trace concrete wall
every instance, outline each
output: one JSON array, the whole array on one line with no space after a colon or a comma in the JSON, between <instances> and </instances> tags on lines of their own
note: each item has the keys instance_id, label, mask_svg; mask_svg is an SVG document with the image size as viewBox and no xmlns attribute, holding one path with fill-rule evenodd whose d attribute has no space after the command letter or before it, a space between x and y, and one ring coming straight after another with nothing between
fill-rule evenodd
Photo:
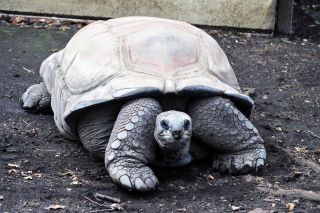
<instances>
[{"instance_id":1,"label":"concrete wall","mask_svg":"<svg viewBox=\"0 0 320 213\"><path fill-rule=\"evenodd\" d=\"M275 21L275 16L276 0L0 0L0 11L12 11L59 15L86 16L105 17L107 18L125 16L154 16L182 20L193 24L234 27L258 29L270 30L274 29Z\"/></svg>"}]
</instances>

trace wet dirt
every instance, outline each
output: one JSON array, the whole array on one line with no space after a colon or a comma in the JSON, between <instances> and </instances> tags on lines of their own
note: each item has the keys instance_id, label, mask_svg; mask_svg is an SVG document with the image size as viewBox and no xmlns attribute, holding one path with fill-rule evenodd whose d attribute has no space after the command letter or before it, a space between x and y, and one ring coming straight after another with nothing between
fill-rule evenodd
<instances>
[{"instance_id":1,"label":"wet dirt","mask_svg":"<svg viewBox=\"0 0 320 213\"><path fill-rule=\"evenodd\" d=\"M256 104L251 119L258 129L266 143L268 157L267 168L260 175L230 176L217 173L212 170L209 162L195 162L185 167L177 168L154 169L161 183L155 192L143 194L125 191L112 182L101 161L91 156L79 142L65 140L59 133L54 124L52 114L30 114L20 108L19 99L27 87L41 81L38 70L42 61L51 54L63 48L76 30L65 31L15 27L2 24L0 30L0 212L49 212L50 205L57 204L55 212L103 212L111 202L96 200L93 196L96 192L121 199L121 205L125 212L245 212L259 208L273 212L288 212L286 204L293 203L295 212L319 212L320 203L295 196L282 196L258 190L257 186L263 186L269 189L295 189L310 190L320 194L320 174L309 167L295 162L277 147L285 149L296 159L309 159L320 167L320 131L319 126L320 114L320 45L317 40L303 41L303 37L293 40L281 35L266 38L235 34L221 31L212 33L227 55L244 90L251 88L251 94Z\"/></svg>"}]
</instances>

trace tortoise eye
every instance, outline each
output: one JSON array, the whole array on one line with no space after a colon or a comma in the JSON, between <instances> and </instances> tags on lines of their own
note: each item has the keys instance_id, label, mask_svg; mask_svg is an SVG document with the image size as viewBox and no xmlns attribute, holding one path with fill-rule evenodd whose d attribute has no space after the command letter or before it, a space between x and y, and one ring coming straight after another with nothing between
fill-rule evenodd
<instances>
[{"instance_id":1,"label":"tortoise eye","mask_svg":"<svg viewBox=\"0 0 320 213\"><path fill-rule=\"evenodd\" d=\"M184 120L184 129L188 130L190 126L190 121L188 120Z\"/></svg>"},{"instance_id":2,"label":"tortoise eye","mask_svg":"<svg viewBox=\"0 0 320 213\"><path fill-rule=\"evenodd\" d=\"M168 130L169 130L169 124L167 120L163 120L160 122L160 126L161 125L163 129Z\"/></svg>"}]
</instances>

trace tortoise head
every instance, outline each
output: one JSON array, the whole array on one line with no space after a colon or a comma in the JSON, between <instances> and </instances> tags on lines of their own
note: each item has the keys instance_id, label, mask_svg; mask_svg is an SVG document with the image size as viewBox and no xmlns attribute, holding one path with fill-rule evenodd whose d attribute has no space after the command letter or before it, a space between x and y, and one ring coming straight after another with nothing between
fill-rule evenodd
<instances>
[{"instance_id":1,"label":"tortoise head","mask_svg":"<svg viewBox=\"0 0 320 213\"><path fill-rule=\"evenodd\" d=\"M171 111L161 112L156 119L156 124L154 134L154 136L158 144L162 160L177 165L181 165L189 163L191 160L189 153L189 149L192 133L192 124L190 116L183 112L177 111Z\"/></svg>"}]
</instances>

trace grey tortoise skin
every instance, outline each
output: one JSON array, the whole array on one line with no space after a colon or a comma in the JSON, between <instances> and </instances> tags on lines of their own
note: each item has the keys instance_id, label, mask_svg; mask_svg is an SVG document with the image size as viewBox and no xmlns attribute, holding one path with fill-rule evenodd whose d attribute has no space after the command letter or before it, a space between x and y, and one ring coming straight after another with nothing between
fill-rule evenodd
<instances>
[{"instance_id":1,"label":"grey tortoise skin","mask_svg":"<svg viewBox=\"0 0 320 213\"><path fill-rule=\"evenodd\" d=\"M257 130L253 125L234 105L230 100L220 97L213 97L194 100L190 105L188 109L188 113L191 117L193 122L193 137L213 148L221 153L215 160L213 164L214 168L222 172L226 172L232 174L244 174L261 170L264 165L264 161L266 157L266 153L263 145L263 141Z\"/></svg>"}]
</instances>

